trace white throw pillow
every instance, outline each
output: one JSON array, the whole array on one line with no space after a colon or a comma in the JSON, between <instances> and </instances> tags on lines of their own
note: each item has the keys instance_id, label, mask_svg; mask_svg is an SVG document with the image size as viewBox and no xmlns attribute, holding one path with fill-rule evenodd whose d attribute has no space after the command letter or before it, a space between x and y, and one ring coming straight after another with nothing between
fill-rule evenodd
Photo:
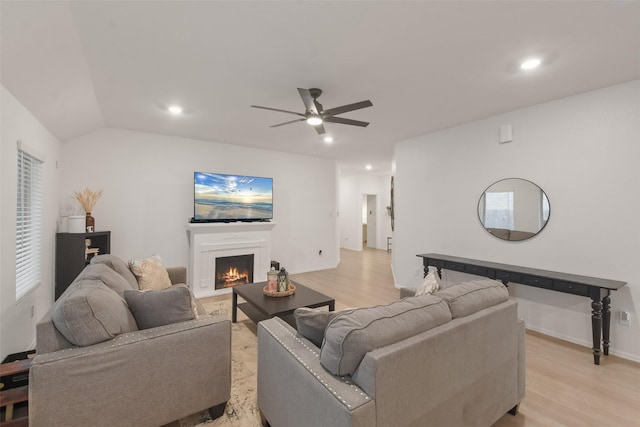
<instances>
[{"instance_id":1,"label":"white throw pillow","mask_svg":"<svg viewBox=\"0 0 640 427\"><path fill-rule=\"evenodd\" d=\"M132 260L129 261L129 267L136 278L138 282L139 289L142 291L149 290L160 290L168 288L172 286L167 270L163 265L160 256L156 254L152 256L144 259Z\"/></svg>"},{"instance_id":2,"label":"white throw pillow","mask_svg":"<svg viewBox=\"0 0 640 427\"><path fill-rule=\"evenodd\" d=\"M440 285L434 268L431 268L418 289L415 294L417 296L425 294L431 294L439 289Z\"/></svg>"}]
</instances>

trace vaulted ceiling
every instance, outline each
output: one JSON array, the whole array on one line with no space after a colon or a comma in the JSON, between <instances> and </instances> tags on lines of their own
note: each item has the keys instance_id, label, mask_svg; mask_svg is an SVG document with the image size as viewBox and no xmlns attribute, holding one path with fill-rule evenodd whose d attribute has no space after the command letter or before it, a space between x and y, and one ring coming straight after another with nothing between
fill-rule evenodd
<instances>
[{"instance_id":1,"label":"vaulted ceiling","mask_svg":"<svg viewBox=\"0 0 640 427\"><path fill-rule=\"evenodd\" d=\"M360 171L367 162L374 166L373 173L389 173L394 142L502 112L630 80L640 78L640 2L631 1L257 1L1 1L1 83L59 139L65 141L105 126L270 149L337 159L346 171ZM365 128L326 123L326 131L336 139L328 145L304 122L273 128L269 126L297 118L289 114L249 108L253 104L304 112L297 88L322 88L321 102L325 108L371 99L373 106L341 116L372 123ZM542 66L527 73L519 69L520 61L531 56L541 57ZM172 116L165 111L170 104L181 104L185 110L181 116Z\"/></svg>"}]
</instances>

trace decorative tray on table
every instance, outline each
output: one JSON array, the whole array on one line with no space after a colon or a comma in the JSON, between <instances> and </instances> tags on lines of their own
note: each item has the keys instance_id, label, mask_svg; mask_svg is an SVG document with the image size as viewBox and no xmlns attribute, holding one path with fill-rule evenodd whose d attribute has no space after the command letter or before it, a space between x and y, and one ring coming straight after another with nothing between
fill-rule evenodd
<instances>
[{"instance_id":1,"label":"decorative tray on table","mask_svg":"<svg viewBox=\"0 0 640 427\"><path fill-rule=\"evenodd\" d=\"M268 289L268 285L263 288L263 292L266 296L273 297L284 297L289 296L294 294L296 289L295 285L293 283L289 283L289 288L287 291L281 292L276 291Z\"/></svg>"}]
</instances>

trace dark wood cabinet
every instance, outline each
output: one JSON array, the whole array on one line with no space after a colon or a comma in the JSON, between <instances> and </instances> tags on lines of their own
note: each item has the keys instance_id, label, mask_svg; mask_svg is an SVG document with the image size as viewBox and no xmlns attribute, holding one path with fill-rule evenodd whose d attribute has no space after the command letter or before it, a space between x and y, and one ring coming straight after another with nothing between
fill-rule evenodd
<instances>
[{"instance_id":1,"label":"dark wood cabinet","mask_svg":"<svg viewBox=\"0 0 640 427\"><path fill-rule=\"evenodd\" d=\"M61 295L96 254L106 254L110 253L110 231L101 231L103 232L85 233L57 233L56 238L55 284L55 300Z\"/></svg>"}]
</instances>

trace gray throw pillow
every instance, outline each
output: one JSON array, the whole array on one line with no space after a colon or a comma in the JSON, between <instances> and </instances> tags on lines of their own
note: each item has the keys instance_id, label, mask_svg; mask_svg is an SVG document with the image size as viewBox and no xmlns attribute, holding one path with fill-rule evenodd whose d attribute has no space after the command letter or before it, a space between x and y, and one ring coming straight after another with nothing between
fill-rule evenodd
<instances>
[{"instance_id":1,"label":"gray throw pillow","mask_svg":"<svg viewBox=\"0 0 640 427\"><path fill-rule=\"evenodd\" d=\"M335 317L342 314L353 311L349 309L338 311L328 311L321 309L315 309L304 307L295 310L294 315L296 322L296 328L298 333L312 342L318 347L320 347L324 338L326 326Z\"/></svg>"},{"instance_id":2,"label":"gray throw pillow","mask_svg":"<svg viewBox=\"0 0 640 427\"><path fill-rule=\"evenodd\" d=\"M52 306L52 320L57 330L71 343L77 346L87 346L111 339L121 334L138 330L136 323L123 298L99 280L91 279L77 279Z\"/></svg>"},{"instance_id":3,"label":"gray throw pillow","mask_svg":"<svg viewBox=\"0 0 640 427\"><path fill-rule=\"evenodd\" d=\"M192 305L191 293L185 285L176 285L166 289L145 291L130 290L124 291L124 297L135 319L139 329L147 329L179 322L193 320L195 317Z\"/></svg>"},{"instance_id":4,"label":"gray throw pillow","mask_svg":"<svg viewBox=\"0 0 640 427\"><path fill-rule=\"evenodd\" d=\"M508 300L509 296L507 288L500 282L488 279L484 279L460 283L436 292L435 295L446 300L449 305L453 319L460 318L474 313L481 310L498 304Z\"/></svg>"},{"instance_id":5,"label":"gray throw pillow","mask_svg":"<svg viewBox=\"0 0 640 427\"><path fill-rule=\"evenodd\" d=\"M451 315L448 305L443 299L429 294L419 296L409 297L388 305L366 308L355 309L350 313L335 317L328 325L325 332L325 338L321 349L320 362L327 370L335 375L352 375L364 357L366 353L374 349L387 346L450 321Z\"/></svg>"}]
</instances>

